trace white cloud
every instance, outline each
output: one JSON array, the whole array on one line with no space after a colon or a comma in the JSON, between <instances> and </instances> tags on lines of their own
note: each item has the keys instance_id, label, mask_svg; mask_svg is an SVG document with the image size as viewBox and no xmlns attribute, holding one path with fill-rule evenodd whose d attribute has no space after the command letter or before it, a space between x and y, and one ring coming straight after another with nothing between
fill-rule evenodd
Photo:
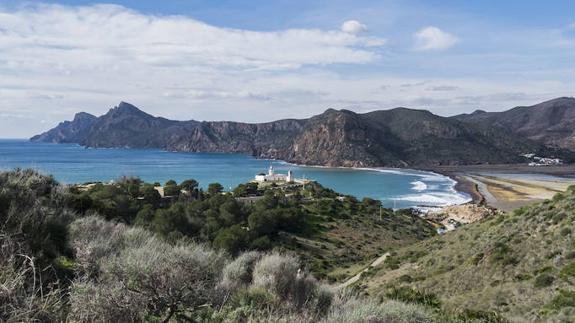
<instances>
[{"instance_id":1,"label":"white cloud","mask_svg":"<svg viewBox=\"0 0 575 323\"><path fill-rule=\"evenodd\" d=\"M363 24L356 20L349 20L344 22L341 26L341 31L345 32L343 33L353 34L355 35L367 31L367 25Z\"/></svg>"},{"instance_id":2,"label":"white cloud","mask_svg":"<svg viewBox=\"0 0 575 323\"><path fill-rule=\"evenodd\" d=\"M428 26L419 30L413 35L415 42L415 49L420 51L433 50L441 50L449 48L456 44L459 40L457 37L442 30L436 27L432 26Z\"/></svg>"},{"instance_id":3,"label":"white cloud","mask_svg":"<svg viewBox=\"0 0 575 323\"><path fill-rule=\"evenodd\" d=\"M517 79L517 73L509 73L511 81L474 74L474 80L444 78L431 74L402 77L401 73L411 74L410 66L434 63L437 71L445 67L452 74L480 64L469 64L469 58L440 57L430 58L379 47L386 41L381 38L344 32L339 30L293 29L265 32L215 27L187 17L147 15L117 6L104 5L80 7L46 5L29 7L16 11L5 10L0 7L0 137L24 137L43 131L81 110L100 115L122 100L132 103L153 114L175 119L226 120L257 122L292 117L301 118L320 113L328 107L369 110L402 106L430 109L447 115L479 109L508 108L515 105L535 103L540 100L572 94L573 82L546 83L538 80L551 79L554 74ZM529 93L528 98L493 96L494 93ZM571 75L561 68L560 75Z\"/></svg>"},{"instance_id":4,"label":"white cloud","mask_svg":"<svg viewBox=\"0 0 575 323\"><path fill-rule=\"evenodd\" d=\"M374 61L379 55L363 47L371 46L374 40L338 31L323 31L315 29L293 29L275 32L263 32L215 27L193 19L181 16L148 16L116 5L98 5L86 7L71 7L52 5L44 5L13 12L0 12L0 49L11 65L20 68L25 65L57 67L63 72L76 68L108 68L128 62L151 66L183 66L198 65L245 69L292 69L307 65L318 65L345 63L365 63Z\"/></svg>"}]
</instances>

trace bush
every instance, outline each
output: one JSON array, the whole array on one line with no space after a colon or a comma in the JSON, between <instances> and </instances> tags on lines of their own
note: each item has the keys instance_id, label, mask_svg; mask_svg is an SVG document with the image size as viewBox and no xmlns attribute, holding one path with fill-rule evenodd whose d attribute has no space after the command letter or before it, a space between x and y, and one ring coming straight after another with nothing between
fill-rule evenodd
<instances>
[{"instance_id":1,"label":"bush","mask_svg":"<svg viewBox=\"0 0 575 323\"><path fill-rule=\"evenodd\" d=\"M310 308L315 312L321 313L326 312L331 303L332 293L330 289L319 284L313 277L306 275L300 267L299 261L295 257L288 255L283 255L276 253L272 253L266 255L259 260L255 266L253 274L253 287L262 288L274 294L280 299L289 303L291 307L302 310L305 307Z\"/></svg>"},{"instance_id":2,"label":"bush","mask_svg":"<svg viewBox=\"0 0 575 323\"><path fill-rule=\"evenodd\" d=\"M555 277L547 273L542 273L536 277L534 283L534 287L539 288L547 287L552 285L555 279Z\"/></svg>"},{"instance_id":3,"label":"bush","mask_svg":"<svg viewBox=\"0 0 575 323\"><path fill-rule=\"evenodd\" d=\"M48 322L65 321L65 303L56 286L50 286L51 288L43 290L43 285L46 285L47 281L43 280L41 271L34 262L33 258L25 255L27 252L23 246L10 237L0 234L0 322Z\"/></svg>"},{"instance_id":4,"label":"bush","mask_svg":"<svg viewBox=\"0 0 575 323\"><path fill-rule=\"evenodd\" d=\"M189 311L197 306L219 300L215 288L220 279L221 269L226 263L222 255L199 245L181 242L174 246L160 240L143 229L133 228L127 229L123 224L110 224L94 218L88 218L74 224L74 237L79 240L73 242L78 249L80 263L86 267L85 260L91 269L82 284L78 284L71 292L71 307L75 317L82 318L97 317L103 313L112 317L132 317L133 311L124 309L136 308L145 313L137 315L148 317L177 318L184 311ZM98 286L90 285L90 276L98 276ZM88 229L96 240L91 242L89 237L82 236L81 232L89 236ZM100 298L89 299L90 291L95 292ZM109 232L107 236L102 232Z\"/></svg>"},{"instance_id":5,"label":"bush","mask_svg":"<svg viewBox=\"0 0 575 323\"><path fill-rule=\"evenodd\" d=\"M146 318L144 309L147 305L145 297L136 293L131 293L125 288L119 284L112 285L108 284L100 284L87 281L77 281L72 286L70 290L70 311L68 319L73 322L144 322Z\"/></svg>"},{"instance_id":6,"label":"bush","mask_svg":"<svg viewBox=\"0 0 575 323\"><path fill-rule=\"evenodd\" d=\"M295 257L287 255L282 255L278 253L271 253L261 258L255 266L253 276L253 282L254 286L266 289L276 294L282 299L288 299L292 291L293 284L301 271L299 261Z\"/></svg>"},{"instance_id":7,"label":"bush","mask_svg":"<svg viewBox=\"0 0 575 323\"><path fill-rule=\"evenodd\" d=\"M274 294L264 289L260 288L243 288L238 291L233 297L232 302L233 307L242 307L247 308L249 312L254 312L264 310L271 308L280 306L278 299Z\"/></svg>"},{"instance_id":8,"label":"bush","mask_svg":"<svg viewBox=\"0 0 575 323\"><path fill-rule=\"evenodd\" d=\"M457 319L466 322L474 322L497 323L506 323L509 321L503 317L499 314L495 312L489 311L475 310L469 309L465 309L457 315Z\"/></svg>"},{"instance_id":9,"label":"bush","mask_svg":"<svg viewBox=\"0 0 575 323\"><path fill-rule=\"evenodd\" d=\"M563 279L568 279L574 277L575 277L575 262L571 262L563 267L560 273L561 277L565 278Z\"/></svg>"},{"instance_id":10,"label":"bush","mask_svg":"<svg viewBox=\"0 0 575 323\"><path fill-rule=\"evenodd\" d=\"M505 266L506 265L516 265L519 261L513 254L513 250L506 244L502 242L496 242L491 252L491 260L497 263L500 263Z\"/></svg>"},{"instance_id":11,"label":"bush","mask_svg":"<svg viewBox=\"0 0 575 323\"><path fill-rule=\"evenodd\" d=\"M565 307L575 307L575 291L559 290L559 292L546 307L557 310L559 310Z\"/></svg>"},{"instance_id":12,"label":"bush","mask_svg":"<svg viewBox=\"0 0 575 323\"><path fill-rule=\"evenodd\" d=\"M379 304L373 301L343 295L336 298L335 302L323 323L354 323L377 322L411 323L424 322L433 322L433 316L427 310L415 305L405 304L394 301L390 301Z\"/></svg>"},{"instance_id":13,"label":"bush","mask_svg":"<svg viewBox=\"0 0 575 323\"><path fill-rule=\"evenodd\" d=\"M394 287L385 292L385 297L394 300L398 300L403 302L423 305L431 307L438 308L442 305L439 299L436 295L431 293L427 293L407 287Z\"/></svg>"},{"instance_id":14,"label":"bush","mask_svg":"<svg viewBox=\"0 0 575 323\"><path fill-rule=\"evenodd\" d=\"M240 251L245 250L248 246L249 236L248 232L238 225L234 225L234 226L220 230L215 238L213 243L215 247L225 250L235 255Z\"/></svg>"},{"instance_id":15,"label":"bush","mask_svg":"<svg viewBox=\"0 0 575 323\"><path fill-rule=\"evenodd\" d=\"M242 254L224 267L222 277L221 286L228 290L236 289L240 287L249 285L252 281L252 276L255 264L263 256L260 252L247 252Z\"/></svg>"}]
</instances>

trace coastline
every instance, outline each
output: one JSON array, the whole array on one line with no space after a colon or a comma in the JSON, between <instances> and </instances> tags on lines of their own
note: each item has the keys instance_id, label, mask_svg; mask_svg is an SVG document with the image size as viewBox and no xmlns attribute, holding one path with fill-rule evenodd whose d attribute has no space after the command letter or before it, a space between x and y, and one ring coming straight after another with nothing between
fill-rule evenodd
<instances>
[{"instance_id":1,"label":"coastline","mask_svg":"<svg viewBox=\"0 0 575 323\"><path fill-rule=\"evenodd\" d=\"M551 198L557 193L564 191L571 185L575 185L575 165L547 166L509 165L467 165L463 166L439 166L425 169L448 176L458 181L458 188L472 196L475 204L484 205L507 212L517 208Z\"/></svg>"},{"instance_id":2,"label":"coastline","mask_svg":"<svg viewBox=\"0 0 575 323\"><path fill-rule=\"evenodd\" d=\"M413 207L424 209L430 207L440 208L449 205L459 205L468 204L485 205L507 211L535 202L550 198L555 194L565 190L570 185L575 184L575 165L547 166L529 166L525 164L444 166L404 167L395 168L389 167L365 167L309 165L292 163L287 161L271 158L261 158L251 155L238 153L256 159L277 162L286 165L311 168L353 170L412 175L412 192L405 195L389 198L394 202L409 201ZM433 177L441 177L442 189L438 190ZM144 149L165 152L170 151L159 149ZM127 148L115 148L121 150ZM398 205L399 208L406 207ZM132 150L140 149L128 148ZM421 180L416 179L421 176ZM84 147L76 144L75 146ZM17 139L12 141L21 141Z\"/></svg>"},{"instance_id":3,"label":"coastline","mask_svg":"<svg viewBox=\"0 0 575 323\"><path fill-rule=\"evenodd\" d=\"M440 208L457 205L463 205L471 203L478 204L483 199L483 195L479 192L477 188L472 182L461 176L457 176L453 174L444 173L431 169L412 167L414 168L370 167L336 166L311 165L291 163L287 161L275 159L265 159L268 160L274 160L289 165L300 167L304 167L326 169L339 169L346 170L367 171L384 172L402 174L408 174L412 171L412 175L422 175L429 174L436 176L444 177L450 180L453 184L452 189L454 194L460 195L463 200L443 205L433 206L433 208ZM419 207L423 209L428 209L430 205L420 205Z\"/></svg>"}]
</instances>

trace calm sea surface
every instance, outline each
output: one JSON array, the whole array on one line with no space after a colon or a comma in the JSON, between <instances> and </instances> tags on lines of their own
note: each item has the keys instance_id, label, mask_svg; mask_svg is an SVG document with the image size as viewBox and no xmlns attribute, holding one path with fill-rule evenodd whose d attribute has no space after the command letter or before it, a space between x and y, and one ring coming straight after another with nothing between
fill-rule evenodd
<instances>
[{"instance_id":1,"label":"calm sea surface","mask_svg":"<svg viewBox=\"0 0 575 323\"><path fill-rule=\"evenodd\" d=\"M54 144L32 143L25 140L0 140L0 170L9 170L17 167L37 169L44 173L53 175L62 183L80 183L92 181L108 181L124 176L137 176L148 182L164 182L172 178L178 182L191 178L197 179L204 188L211 182L218 182L228 189L242 183L252 180L255 174L266 171L272 164L278 173L286 173L291 169L297 178L306 178L316 180L323 185L342 193L354 195L359 198L370 197L382 200L386 207L397 207L436 206L463 203L470 199L467 195L454 190L454 182L449 178L432 173L410 170L381 169L373 170L364 170L306 167L292 165L281 161L260 160L249 156L238 154L208 153L190 153L168 152L151 149L87 149L74 144Z\"/></svg>"}]
</instances>

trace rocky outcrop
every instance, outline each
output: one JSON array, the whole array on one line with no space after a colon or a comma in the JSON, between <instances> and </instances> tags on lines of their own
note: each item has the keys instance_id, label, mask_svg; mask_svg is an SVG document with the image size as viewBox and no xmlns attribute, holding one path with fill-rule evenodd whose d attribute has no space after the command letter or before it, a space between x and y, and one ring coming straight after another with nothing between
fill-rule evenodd
<instances>
[{"instance_id":1,"label":"rocky outcrop","mask_svg":"<svg viewBox=\"0 0 575 323\"><path fill-rule=\"evenodd\" d=\"M97 121L97 117L88 113L82 112L76 114L73 120L61 122L58 126L44 133L31 138L32 141L55 143L79 143L84 142L93 124Z\"/></svg>"},{"instance_id":2,"label":"rocky outcrop","mask_svg":"<svg viewBox=\"0 0 575 323\"><path fill-rule=\"evenodd\" d=\"M528 151L544 155L561 153L499 127L489 127L480 122L476 124L461 117L447 118L438 116L427 111L402 108L359 114L351 111L330 109L321 114L308 119L289 119L266 123L254 124L224 121L220 122L176 121L152 116L127 103L123 102L99 118L86 114L77 115L73 121L62 123L53 129L31 139L42 142L72 142L91 147L159 148L174 151L201 152L226 152L245 153L261 158L273 158L301 164L333 166L379 166L402 167L494 163L514 163L524 161L519 155Z\"/></svg>"}]
</instances>

